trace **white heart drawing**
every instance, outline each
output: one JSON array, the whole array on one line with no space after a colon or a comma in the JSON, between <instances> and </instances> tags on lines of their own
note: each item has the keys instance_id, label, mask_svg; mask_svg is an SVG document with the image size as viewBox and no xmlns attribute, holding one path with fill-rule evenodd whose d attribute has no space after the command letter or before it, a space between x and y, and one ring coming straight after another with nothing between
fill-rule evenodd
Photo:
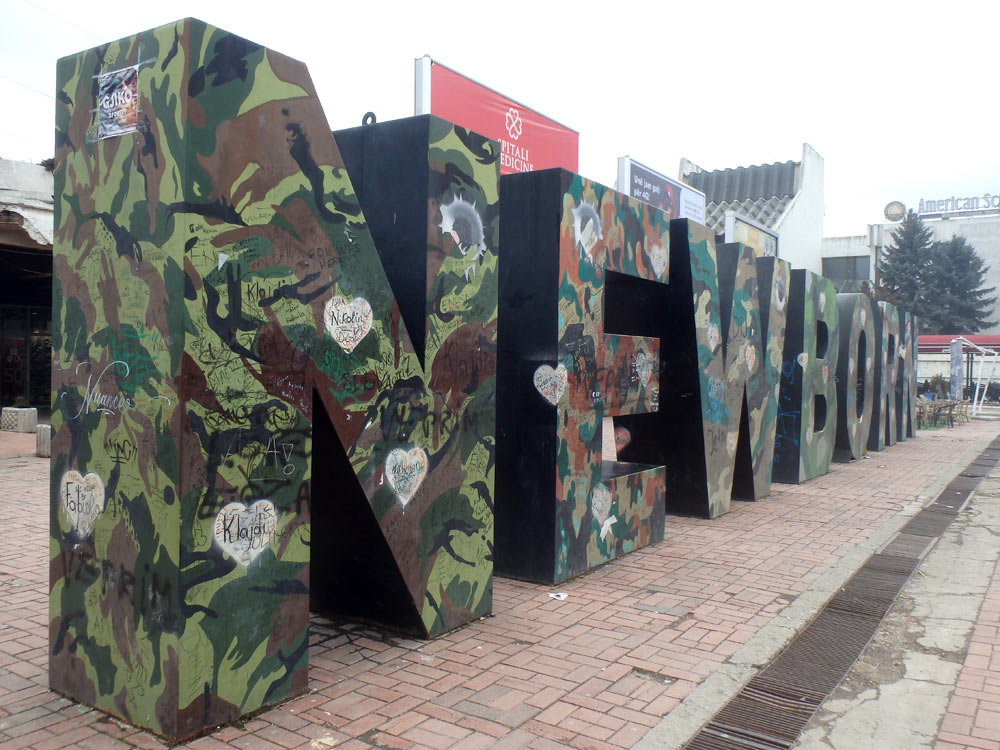
<instances>
[{"instance_id":1,"label":"white heart drawing","mask_svg":"<svg viewBox=\"0 0 1000 750\"><path fill-rule=\"evenodd\" d=\"M716 325L712 324L707 327L706 334L706 338L710 351L714 351L718 347L721 340L721 337L719 329Z\"/></svg>"},{"instance_id":2,"label":"white heart drawing","mask_svg":"<svg viewBox=\"0 0 1000 750\"><path fill-rule=\"evenodd\" d=\"M277 513L274 505L269 499L261 499L249 506L239 502L232 502L223 507L217 516L214 533L215 539L224 552L244 566L248 565L262 552L269 547L276 535Z\"/></svg>"},{"instance_id":3,"label":"white heart drawing","mask_svg":"<svg viewBox=\"0 0 1000 750\"><path fill-rule=\"evenodd\" d=\"M400 448L393 449L389 454L385 463L385 473L391 487L404 505L415 495L425 477L428 466L427 456L424 450L418 447L414 447L408 451Z\"/></svg>"},{"instance_id":4,"label":"white heart drawing","mask_svg":"<svg viewBox=\"0 0 1000 750\"><path fill-rule=\"evenodd\" d=\"M593 491L591 497L591 509L594 517L602 527L609 517L613 500L611 491L604 484L599 484Z\"/></svg>"},{"instance_id":5,"label":"white heart drawing","mask_svg":"<svg viewBox=\"0 0 1000 750\"><path fill-rule=\"evenodd\" d=\"M538 367L535 372L533 379L535 387L544 398L552 404L556 405L564 393L567 383L567 371L565 365L559 364L555 369L546 364Z\"/></svg>"},{"instance_id":6,"label":"white heart drawing","mask_svg":"<svg viewBox=\"0 0 1000 750\"><path fill-rule=\"evenodd\" d=\"M656 243L649 247L648 253L654 274L658 277L661 277L666 269L668 256L666 249Z\"/></svg>"},{"instance_id":7,"label":"white heart drawing","mask_svg":"<svg viewBox=\"0 0 1000 750\"><path fill-rule=\"evenodd\" d=\"M105 505L105 490L102 480L96 473L88 472L84 477L77 470L69 470L63 476L60 483L60 500L63 510L69 518L73 529L80 535L85 537L90 534L98 518L103 512Z\"/></svg>"},{"instance_id":8,"label":"white heart drawing","mask_svg":"<svg viewBox=\"0 0 1000 750\"><path fill-rule=\"evenodd\" d=\"M809 361L809 356L806 352L801 352L796 358L797 362L803 370L807 369Z\"/></svg>"},{"instance_id":9,"label":"white heart drawing","mask_svg":"<svg viewBox=\"0 0 1000 750\"><path fill-rule=\"evenodd\" d=\"M324 321L327 329L335 341L347 352L351 352L371 329L373 314L372 309L368 301L360 296L348 301L344 296L336 295L327 301L324 307Z\"/></svg>"},{"instance_id":10,"label":"white heart drawing","mask_svg":"<svg viewBox=\"0 0 1000 750\"><path fill-rule=\"evenodd\" d=\"M655 358L651 355L641 350L636 356L635 365L637 374L643 385L648 384L653 374L655 362Z\"/></svg>"}]
</instances>

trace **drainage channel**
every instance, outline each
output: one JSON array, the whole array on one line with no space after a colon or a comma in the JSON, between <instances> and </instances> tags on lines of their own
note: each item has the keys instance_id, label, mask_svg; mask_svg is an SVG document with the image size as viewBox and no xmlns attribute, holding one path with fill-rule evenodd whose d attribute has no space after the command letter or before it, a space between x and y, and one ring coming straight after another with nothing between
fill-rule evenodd
<instances>
[{"instance_id":1,"label":"drainage channel","mask_svg":"<svg viewBox=\"0 0 1000 750\"><path fill-rule=\"evenodd\" d=\"M685 746L686 750L786 750L792 746L814 713L847 674L876 631L900 591L932 545L965 506L980 482L1000 461L1000 441L999 437L947 485L935 500L915 515L880 552L872 555L839 592L834 595L814 619L766 668L753 678Z\"/></svg>"}]
</instances>

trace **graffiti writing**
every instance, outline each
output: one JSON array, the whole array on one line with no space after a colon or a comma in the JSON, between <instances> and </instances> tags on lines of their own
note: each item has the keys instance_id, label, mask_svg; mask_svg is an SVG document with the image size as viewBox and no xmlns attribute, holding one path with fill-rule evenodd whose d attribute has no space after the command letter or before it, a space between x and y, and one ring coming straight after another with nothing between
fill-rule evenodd
<instances>
[{"instance_id":1,"label":"graffiti writing","mask_svg":"<svg viewBox=\"0 0 1000 750\"><path fill-rule=\"evenodd\" d=\"M275 507L270 500L262 499L248 506L238 502L229 503L220 512L216 520L214 534L216 543L222 548L224 552L244 566L248 565L270 545L275 536L277 517Z\"/></svg>"}]
</instances>

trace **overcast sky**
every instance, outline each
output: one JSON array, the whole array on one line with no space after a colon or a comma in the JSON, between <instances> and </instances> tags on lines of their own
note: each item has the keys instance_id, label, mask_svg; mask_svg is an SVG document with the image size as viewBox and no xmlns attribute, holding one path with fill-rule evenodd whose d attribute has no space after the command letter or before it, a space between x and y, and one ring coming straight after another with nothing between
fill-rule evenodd
<instances>
[{"instance_id":1,"label":"overcast sky","mask_svg":"<svg viewBox=\"0 0 1000 750\"><path fill-rule=\"evenodd\" d=\"M674 178L682 156L709 170L799 159L805 141L825 158L826 236L863 234L867 223L880 222L885 203L896 199L915 209L920 199L1000 194L1000 100L997 93L1000 2L789 2L633 1L557 3L515 0L418 3L220 1L144 3L134 1L0 0L0 157L36 161L52 154L55 68L57 58L190 15L307 62L332 128L356 126L369 109L382 121L413 115L414 59L425 54L580 132L580 173L613 186L618 156L627 155Z\"/></svg>"}]
</instances>

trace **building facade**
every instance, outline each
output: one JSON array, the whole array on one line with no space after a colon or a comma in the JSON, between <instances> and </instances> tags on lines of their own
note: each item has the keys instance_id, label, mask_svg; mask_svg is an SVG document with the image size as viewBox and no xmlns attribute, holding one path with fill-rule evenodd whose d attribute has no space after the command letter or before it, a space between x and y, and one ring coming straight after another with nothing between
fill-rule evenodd
<instances>
[{"instance_id":1,"label":"building facade","mask_svg":"<svg viewBox=\"0 0 1000 750\"><path fill-rule=\"evenodd\" d=\"M962 199L919 200L917 212L924 224L933 233L933 241L947 241L956 235L964 237L989 267L985 280L986 288L1000 289L1000 196L988 195ZM858 291L861 281L878 282L877 262L893 244L892 233L899 225L898 221L868 225L866 235L824 238L822 244L822 275L834 281L839 292ZM999 323L979 333L1000 333L1000 299L990 317Z\"/></svg>"},{"instance_id":2,"label":"building facade","mask_svg":"<svg viewBox=\"0 0 1000 750\"><path fill-rule=\"evenodd\" d=\"M796 267L820 273L823 241L824 200L824 159L810 144L803 144L801 160L708 171L686 159L681 159L680 176L682 181L706 194L706 224L726 241L740 241L753 247L758 255L776 254ZM777 246L774 253L766 249L773 244Z\"/></svg>"},{"instance_id":3,"label":"building facade","mask_svg":"<svg viewBox=\"0 0 1000 750\"><path fill-rule=\"evenodd\" d=\"M52 288L53 178L51 172L39 165L0 159L0 406L23 404L47 408L50 402L51 318Z\"/></svg>"}]
</instances>

